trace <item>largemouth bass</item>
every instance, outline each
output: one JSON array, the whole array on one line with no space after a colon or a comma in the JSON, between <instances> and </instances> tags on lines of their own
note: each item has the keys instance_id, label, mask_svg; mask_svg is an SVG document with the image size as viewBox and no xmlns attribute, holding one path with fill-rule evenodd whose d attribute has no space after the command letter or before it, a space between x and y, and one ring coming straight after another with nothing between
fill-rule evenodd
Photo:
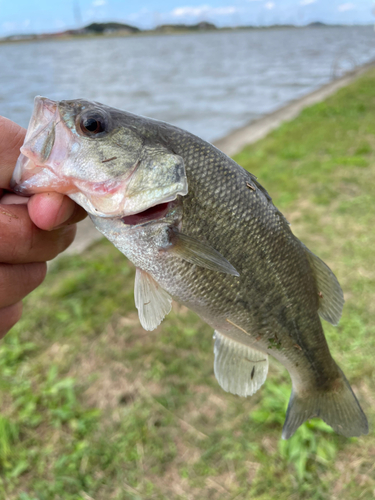
<instances>
[{"instance_id":1,"label":"largemouth bass","mask_svg":"<svg viewBox=\"0 0 375 500\"><path fill-rule=\"evenodd\" d=\"M52 190L68 195L85 209L98 230L136 265L135 302L142 326L149 331L155 329L169 312L172 298L194 311L214 329L214 372L221 387L226 391L242 396L253 395L267 378L269 354L281 362L289 371L292 381L292 391L282 435L288 439L305 420L319 416L338 433L349 437L368 433L367 420L346 378L330 354L319 316L333 324L339 322L344 302L342 290L332 271L294 236L286 220L273 204L271 198L255 177L210 144L187 132L169 124L129 113L82 99L56 102L37 96L33 114L13 177L13 189L23 195Z\"/></svg>"}]
</instances>

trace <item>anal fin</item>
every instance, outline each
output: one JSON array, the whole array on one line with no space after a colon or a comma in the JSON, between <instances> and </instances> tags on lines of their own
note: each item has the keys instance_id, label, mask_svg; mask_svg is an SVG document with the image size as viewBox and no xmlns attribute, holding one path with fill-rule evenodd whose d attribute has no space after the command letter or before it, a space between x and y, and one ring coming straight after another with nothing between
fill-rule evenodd
<instances>
[{"instance_id":1,"label":"anal fin","mask_svg":"<svg viewBox=\"0 0 375 500\"><path fill-rule=\"evenodd\" d=\"M139 319L141 324L144 329L149 331L153 330L161 323L164 318L171 310L172 297L162 288L158 284L148 273L138 268L136 270L134 293L135 303L138 310Z\"/></svg>"},{"instance_id":2,"label":"anal fin","mask_svg":"<svg viewBox=\"0 0 375 500\"><path fill-rule=\"evenodd\" d=\"M266 379L268 371L268 355L262 352L233 340L217 331L213 334L215 339L214 350L215 359L214 362L214 372L220 386L227 392L241 396L249 396L254 394L262 385Z\"/></svg>"}]
</instances>

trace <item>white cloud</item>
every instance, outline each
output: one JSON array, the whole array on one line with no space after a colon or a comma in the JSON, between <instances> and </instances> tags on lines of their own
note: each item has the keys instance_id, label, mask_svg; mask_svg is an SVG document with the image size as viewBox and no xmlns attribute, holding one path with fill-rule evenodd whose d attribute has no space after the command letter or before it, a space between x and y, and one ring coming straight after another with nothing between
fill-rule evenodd
<instances>
[{"instance_id":1,"label":"white cloud","mask_svg":"<svg viewBox=\"0 0 375 500\"><path fill-rule=\"evenodd\" d=\"M316 2L316 0L301 0L300 3L300 5L304 5L303 6L312 4Z\"/></svg>"},{"instance_id":2,"label":"white cloud","mask_svg":"<svg viewBox=\"0 0 375 500\"><path fill-rule=\"evenodd\" d=\"M92 4L92 5L96 7L105 5L107 3L106 0L94 0Z\"/></svg>"},{"instance_id":3,"label":"white cloud","mask_svg":"<svg viewBox=\"0 0 375 500\"><path fill-rule=\"evenodd\" d=\"M175 8L171 13L172 15L176 17L193 16L198 16L202 14L207 12L209 10L209 6L205 5L197 7L191 7L187 6L185 7Z\"/></svg>"},{"instance_id":4,"label":"white cloud","mask_svg":"<svg viewBox=\"0 0 375 500\"><path fill-rule=\"evenodd\" d=\"M28 27L29 26L31 22L30 19L27 19L23 21L23 25L24 27Z\"/></svg>"},{"instance_id":5,"label":"white cloud","mask_svg":"<svg viewBox=\"0 0 375 500\"><path fill-rule=\"evenodd\" d=\"M176 8L171 12L172 16L177 17L190 17L188 16L198 17L204 15L226 15L235 13L240 11L236 7L232 6L223 7L219 7L215 8L208 5L202 5L196 7L188 6Z\"/></svg>"},{"instance_id":6,"label":"white cloud","mask_svg":"<svg viewBox=\"0 0 375 500\"><path fill-rule=\"evenodd\" d=\"M275 7L275 3L273 2L268 2L265 4L265 8L269 10L271 10Z\"/></svg>"},{"instance_id":7,"label":"white cloud","mask_svg":"<svg viewBox=\"0 0 375 500\"><path fill-rule=\"evenodd\" d=\"M230 6L226 6L228 7L215 8L210 11L214 14L222 15L231 14L235 13L239 11L236 7Z\"/></svg>"},{"instance_id":8,"label":"white cloud","mask_svg":"<svg viewBox=\"0 0 375 500\"><path fill-rule=\"evenodd\" d=\"M353 3L345 3L338 6L338 10L339 12L343 12L347 11L352 10L356 7L355 6Z\"/></svg>"}]
</instances>

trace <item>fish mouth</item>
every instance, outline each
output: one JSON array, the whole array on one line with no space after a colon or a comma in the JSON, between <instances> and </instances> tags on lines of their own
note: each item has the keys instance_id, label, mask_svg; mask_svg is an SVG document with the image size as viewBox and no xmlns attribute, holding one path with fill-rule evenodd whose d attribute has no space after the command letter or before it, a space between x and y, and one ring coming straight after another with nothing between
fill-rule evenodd
<instances>
[{"instance_id":1,"label":"fish mouth","mask_svg":"<svg viewBox=\"0 0 375 500\"><path fill-rule=\"evenodd\" d=\"M133 225L131 226L140 225L153 220L157 220L163 218L168 212L172 205L174 205L174 200L169 202L164 202L149 208L141 212L126 216L121 218L122 222L127 225Z\"/></svg>"}]
</instances>

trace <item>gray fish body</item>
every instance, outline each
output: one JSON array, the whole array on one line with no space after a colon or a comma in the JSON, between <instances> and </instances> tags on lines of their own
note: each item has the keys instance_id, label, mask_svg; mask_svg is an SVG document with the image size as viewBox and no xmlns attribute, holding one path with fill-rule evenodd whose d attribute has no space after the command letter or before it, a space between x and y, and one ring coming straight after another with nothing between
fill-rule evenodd
<instances>
[{"instance_id":1,"label":"gray fish body","mask_svg":"<svg viewBox=\"0 0 375 500\"><path fill-rule=\"evenodd\" d=\"M109 156L117 149L124 129L131 153L131 169L126 182L136 186L129 193L143 200L141 190L163 191L159 198L162 215L134 219L137 215L131 205L123 204L125 216L96 213L107 206L113 208L109 201L94 208L96 197L91 194L90 203L81 193L69 195L87 209L96 227L137 266L135 297L142 324L148 329L154 329L169 311L171 297L197 313L215 330L215 373L221 386L226 390L241 395L252 395L262 384L267 376L268 354L279 360L289 371L294 385L282 436L288 438L306 419L319 415L339 433L349 436L367 433L367 421L344 375L331 356L323 331L319 315L333 323L337 323L343 306L342 290L332 272L293 235L286 220L273 204L268 194L252 175L210 144L174 126L100 105L109 116L113 127L108 126L108 136L117 138L103 147L99 145L104 134L92 138L90 153L94 150L92 164L97 165L104 180L110 175ZM79 100L58 103L59 113L77 136L72 119L94 104ZM158 168L168 179L169 191L159 186ZM124 170L116 155L113 177L118 179ZM56 156L48 138L48 149ZM186 174L187 188L182 179ZM77 177L85 178L81 171ZM71 162L70 172L75 164Z\"/></svg>"},{"instance_id":2,"label":"gray fish body","mask_svg":"<svg viewBox=\"0 0 375 500\"><path fill-rule=\"evenodd\" d=\"M149 223L139 226L121 227L113 234L115 221L92 216L95 225L137 266L150 273L157 282L177 300L196 312L215 329L239 341L255 347L276 357L297 374L305 370L311 372L311 379L317 386L326 384L327 379L338 374L326 343L318 313L319 301L318 291L304 247L292 233L286 220L273 204L269 196L252 175L213 146L190 134L162 123L163 133L161 137L157 123L142 118L148 136L155 134L154 140L163 141L165 146L183 158L189 187L189 193L179 200L179 214L170 221ZM239 273L239 277L204 269L159 250L166 245L156 237L172 224L177 225L180 231L210 245L223 255ZM244 329L247 334L232 325L227 319Z\"/></svg>"}]
</instances>

